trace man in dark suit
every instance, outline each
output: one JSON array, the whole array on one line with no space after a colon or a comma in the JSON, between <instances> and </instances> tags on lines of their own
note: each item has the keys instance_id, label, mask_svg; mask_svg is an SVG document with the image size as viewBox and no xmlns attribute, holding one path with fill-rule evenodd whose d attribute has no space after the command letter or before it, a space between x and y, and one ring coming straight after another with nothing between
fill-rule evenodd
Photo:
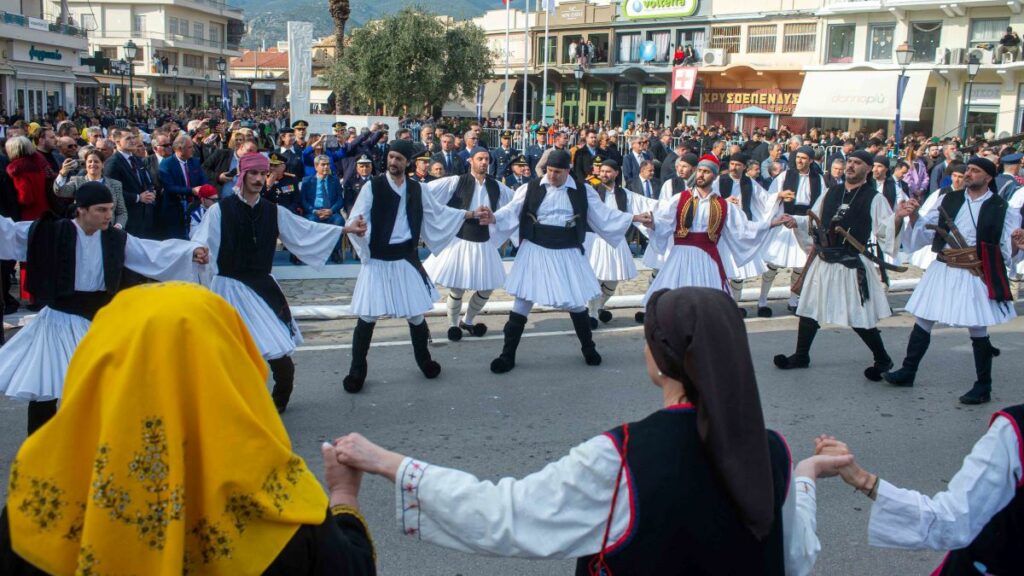
<instances>
[{"instance_id":1,"label":"man in dark suit","mask_svg":"<svg viewBox=\"0 0 1024 576\"><path fill-rule=\"evenodd\" d=\"M639 176L640 166L644 161L650 161L652 158L650 154L643 149L643 137L639 136L633 136L630 140L631 149L622 160L622 176L627 184L631 182Z\"/></svg>"},{"instance_id":2,"label":"man in dark suit","mask_svg":"<svg viewBox=\"0 0 1024 576\"><path fill-rule=\"evenodd\" d=\"M855 150L855 141L852 139L848 139L843 142L841 151L830 154L826 159L826 165L831 166L834 160L839 159L845 163L848 156Z\"/></svg>"},{"instance_id":3,"label":"man in dark suit","mask_svg":"<svg viewBox=\"0 0 1024 576\"><path fill-rule=\"evenodd\" d=\"M656 178L654 174L654 165L652 161L646 160L640 166L638 170L638 176L629 181L628 187L632 192L658 201L662 183L660 179Z\"/></svg>"},{"instance_id":4,"label":"man in dark suit","mask_svg":"<svg viewBox=\"0 0 1024 576\"><path fill-rule=\"evenodd\" d=\"M369 151L370 160L372 160L375 174L384 174L387 170L387 160L390 147L388 140L388 133L385 131L380 133L377 141L373 143Z\"/></svg>"},{"instance_id":5,"label":"man in dark suit","mask_svg":"<svg viewBox=\"0 0 1024 576\"><path fill-rule=\"evenodd\" d=\"M208 183L208 179L194 154L194 143L185 135L179 135L173 144L174 153L170 156L162 159L159 166L160 180L163 186L163 195L157 220L160 238L187 238L187 225L185 217L185 207L193 195L197 193L200 186ZM129 214L129 225L132 218Z\"/></svg>"},{"instance_id":6,"label":"man in dark suit","mask_svg":"<svg viewBox=\"0 0 1024 576\"><path fill-rule=\"evenodd\" d=\"M120 181L128 214L126 232L140 238L152 239L156 237L154 224L156 195L148 178L143 178L141 162L135 157L136 138L132 132L123 130L117 143L117 150L104 165L104 176Z\"/></svg>"},{"instance_id":7,"label":"man in dark suit","mask_svg":"<svg viewBox=\"0 0 1024 576\"><path fill-rule=\"evenodd\" d=\"M573 159L573 167L572 174L577 186L582 187L591 175L592 176L594 160L597 156L604 156L603 152L598 146L598 135L596 131L588 131L584 145L578 148Z\"/></svg>"},{"instance_id":8,"label":"man in dark suit","mask_svg":"<svg viewBox=\"0 0 1024 576\"><path fill-rule=\"evenodd\" d=\"M300 187L304 214L307 219L311 221L339 226L344 226L344 219L341 213L344 207L344 195L338 178L332 175L330 156L320 155L314 159L314 166L316 173L303 179ZM340 237L338 244L331 256L331 260L336 263L341 262L342 258L340 251L341 245Z\"/></svg>"},{"instance_id":9,"label":"man in dark suit","mask_svg":"<svg viewBox=\"0 0 1024 576\"><path fill-rule=\"evenodd\" d=\"M461 175L466 173L466 167L464 162L455 149L455 140L453 134L444 134L441 139L441 151L435 154L432 158L432 162L441 162L445 167L445 172L447 176L456 175Z\"/></svg>"}]
</instances>

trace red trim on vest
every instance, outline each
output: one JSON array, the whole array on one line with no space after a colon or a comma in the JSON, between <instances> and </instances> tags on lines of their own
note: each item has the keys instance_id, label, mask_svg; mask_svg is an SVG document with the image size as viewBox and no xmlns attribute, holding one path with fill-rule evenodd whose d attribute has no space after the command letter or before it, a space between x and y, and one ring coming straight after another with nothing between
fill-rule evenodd
<instances>
[{"instance_id":1,"label":"red trim on vest","mask_svg":"<svg viewBox=\"0 0 1024 576\"><path fill-rule=\"evenodd\" d=\"M951 551L945 554L942 561L937 567L929 576L940 576L943 570L949 559Z\"/></svg>"},{"instance_id":2,"label":"red trim on vest","mask_svg":"<svg viewBox=\"0 0 1024 576\"><path fill-rule=\"evenodd\" d=\"M668 406L663 409L667 410L695 409L695 405L689 402L680 403Z\"/></svg>"},{"instance_id":3,"label":"red trim on vest","mask_svg":"<svg viewBox=\"0 0 1024 576\"><path fill-rule=\"evenodd\" d=\"M1019 457L1023 467L1024 465L1024 437L1015 419L1004 411L998 411L992 415L989 424L990 427L997 417L1001 416L1005 418L1009 421L1015 432L1017 437ZM1018 480L1016 488L1024 487L1024 475Z\"/></svg>"},{"instance_id":4,"label":"red trim on vest","mask_svg":"<svg viewBox=\"0 0 1024 576\"><path fill-rule=\"evenodd\" d=\"M623 446L620 446L616 438L611 434L605 431L604 435L610 439L620 456L625 477L627 481L627 488L630 511L630 516L629 523L625 532L613 543L607 546L602 552L606 555L613 553L623 546L630 538L635 530L637 513L636 512L635 491L633 483L633 477L627 461ZM624 425L624 432L626 441L628 444L628 425ZM613 507L609 514L608 525L609 531L614 507ZM618 483L616 483L615 491L618 492Z\"/></svg>"},{"instance_id":5,"label":"red trim on vest","mask_svg":"<svg viewBox=\"0 0 1024 576\"><path fill-rule=\"evenodd\" d=\"M719 206L722 219L718 222L711 222L711 214L709 214L709 219L707 233L716 240L721 238L721 234L728 216L728 202L719 195L713 195L712 198ZM676 239L679 239L678 233L685 222L685 212L691 199L695 198L691 190L685 190L679 194L679 198L676 210ZM693 208L695 218L697 206L695 204ZM694 232L687 230L688 235ZM694 203L699 202L699 199Z\"/></svg>"},{"instance_id":6,"label":"red trim on vest","mask_svg":"<svg viewBox=\"0 0 1024 576\"><path fill-rule=\"evenodd\" d=\"M677 237L673 240L675 245L684 246L691 246L701 250L707 254L716 264L722 284L722 289L728 292L730 288L722 260L716 243L711 240L707 233L695 232L691 232L683 237Z\"/></svg>"}]
</instances>

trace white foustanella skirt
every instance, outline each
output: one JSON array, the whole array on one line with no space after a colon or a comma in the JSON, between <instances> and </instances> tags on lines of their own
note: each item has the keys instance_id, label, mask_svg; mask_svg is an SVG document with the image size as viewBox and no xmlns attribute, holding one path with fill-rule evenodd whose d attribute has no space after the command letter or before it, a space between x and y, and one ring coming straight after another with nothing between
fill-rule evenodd
<instances>
[{"instance_id":1,"label":"white foustanella skirt","mask_svg":"<svg viewBox=\"0 0 1024 576\"><path fill-rule=\"evenodd\" d=\"M354 291L351 306L352 313L358 316L408 318L425 314L433 309L433 303L441 298L431 282L428 286L421 274L406 260L388 261L370 258L363 260Z\"/></svg>"},{"instance_id":2,"label":"white foustanella skirt","mask_svg":"<svg viewBox=\"0 0 1024 576\"><path fill-rule=\"evenodd\" d=\"M988 298L988 290L982 279L965 270L951 267L941 262L935 261L928 268L907 303L906 309L916 317L958 327L970 327L991 326L1005 323L1017 317L1012 302L1000 304Z\"/></svg>"},{"instance_id":3,"label":"white foustanella skirt","mask_svg":"<svg viewBox=\"0 0 1024 576\"><path fill-rule=\"evenodd\" d=\"M62 398L63 385L70 359L91 325L91 321L79 316L44 307L33 320L10 339L0 350L0 388L7 396L20 399L42 401Z\"/></svg>"},{"instance_id":4,"label":"white foustanella skirt","mask_svg":"<svg viewBox=\"0 0 1024 576\"><path fill-rule=\"evenodd\" d=\"M595 233L586 233L585 252L597 278L601 281L626 281L635 278L638 274L628 243L623 239L618 245L613 246Z\"/></svg>"},{"instance_id":5,"label":"white foustanella skirt","mask_svg":"<svg viewBox=\"0 0 1024 576\"><path fill-rule=\"evenodd\" d=\"M866 280L869 298L862 303L857 278L857 271L837 263L828 263L816 258L807 271L796 315L814 319L820 323L868 329L875 327L880 319L892 315L885 290L881 282L875 264L860 256L866 268Z\"/></svg>"},{"instance_id":6,"label":"white foustanella skirt","mask_svg":"<svg viewBox=\"0 0 1024 576\"><path fill-rule=\"evenodd\" d=\"M662 268L652 282L643 299L643 304L646 305L651 295L659 290L686 287L704 287L722 290L728 293L728 289L724 286L717 263L704 251L697 247L684 245L673 245L664 261Z\"/></svg>"},{"instance_id":7,"label":"white foustanella skirt","mask_svg":"<svg viewBox=\"0 0 1024 576\"><path fill-rule=\"evenodd\" d=\"M524 239L520 247L505 286L506 290L512 295L538 304L560 309L569 309L585 307L589 301L600 294L600 284L588 260L578 248L548 249Z\"/></svg>"},{"instance_id":8,"label":"white foustanella skirt","mask_svg":"<svg viewBox=\"0 0 1024 576\"><path fill-rule=\"evenodd\" d=\"M253 290L240 281L217 275L211 283L210 289L222 297L238 311L265 360L272 360L291 355L297 346L304 342L297 323L292 319L292 331Z\"/></svg>"},{"instance_id":9,"label":"white foustanella skirt","mask_svg":"<svg viewBox=\"0 0 1024 576\"><path fill-rule=\"evenodd\" d=\"M439 254L429 256L423 263L424 269L435 283L445 287L477 291L493 290L503 286L506 276L500 256L496 248L489 242L474 242L455 237Z\"/></svg>"}]
</instances>

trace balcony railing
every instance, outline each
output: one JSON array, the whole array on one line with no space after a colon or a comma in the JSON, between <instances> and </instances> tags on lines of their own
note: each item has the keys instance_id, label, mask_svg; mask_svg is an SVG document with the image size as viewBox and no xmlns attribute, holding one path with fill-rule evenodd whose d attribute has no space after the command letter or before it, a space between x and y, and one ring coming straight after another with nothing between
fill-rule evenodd
<instances>
[{"instance_id":1,"label":"balcony railing","mask_svg":"<svg viewBox=\"0 0 1024 576\"><path fill-rule=\"evenodd\" d=\"M0 14L0 22L11 25L24 27L29 29L47 31L72 36L86 37L86 31L77 27L61 24L40 19L27 17L23 15L2 11Z\"/></svg>"},{"instance_id":2,"label":"balcony railing","mask_svg":"<svg viewBox=\"0 0 1024 576\"><path fill-rule=\"evenodd\" d=\"M234 51L240 51L240 44L214 40L187 35L148 31L106 30L98 30L93 33L94 38L111 39L152 39L198 46L215 50Z\"/></svg>"}]
</instances>

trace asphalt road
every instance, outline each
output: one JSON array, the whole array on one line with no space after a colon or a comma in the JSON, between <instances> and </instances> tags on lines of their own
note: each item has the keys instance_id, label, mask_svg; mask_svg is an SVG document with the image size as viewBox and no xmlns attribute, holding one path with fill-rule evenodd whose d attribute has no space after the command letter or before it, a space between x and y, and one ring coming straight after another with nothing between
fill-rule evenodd
<instances>
[{"instance_id":1,"label":"asphalt road","mask_svg":"<svg viewBox=\"0 0 1024 576\"><path fill-rule=\"evenodd\" d=\"M562 456L574 445L621 422L639 419L660 407L660 392L646 379L642 359L642 331L632 320L634 310L623 310L595 336L605 362L599 367L584 366L566 314L535 314L521 346L516 371L497 378L487 367L500 348L501 316L482 317L492 328L486 338L447 344L439 317L430 319L436 342L432 352L444 370L439 380L426 381L416 368L403 322L382 322L377 330L366 390L358 395L345 395L340 386L348 365L351 321L306 325L307 343L297 354L297 389L284 419L296 451L320 474L319 442L355 430L384 445L436 465L457 467L488 479L523 476ZM774 353L791 353L795 343L796 318L788 316L747 322L767 424L787 436L795 459L809 455L816 434L828 432L848 442L864 465L897 485L932 493L943 489L975 441L984 433L991 412L1024 399L1020 380L1023 319L995 329L993 343L1004 351L995 362L994 402L982 407L962 407L955 399L973 383L973 362L966 330L936 329L917 388L897 389L864 380L860 371L871 362L869 353L851 330L823 328L814 345L811 369L789 373L776 370L770 363ZM376 539L380 572L386 575L418 574L435 575L561 575L573 573L571 560L531 561L475 557L419 543L397 532L391 483L376 477L365 478L360 502ZM818 482L818 533L822 544L816 574L927 574L940 561L941 553L894 551L868 547L866 532L870 502L837 479ZM0 398L0 478L6 478L11 459L24 436L25 405ZM912 320L903 315L883 322L883 335L892 356L901 360Z\"/></svg>"}]
</instances>

